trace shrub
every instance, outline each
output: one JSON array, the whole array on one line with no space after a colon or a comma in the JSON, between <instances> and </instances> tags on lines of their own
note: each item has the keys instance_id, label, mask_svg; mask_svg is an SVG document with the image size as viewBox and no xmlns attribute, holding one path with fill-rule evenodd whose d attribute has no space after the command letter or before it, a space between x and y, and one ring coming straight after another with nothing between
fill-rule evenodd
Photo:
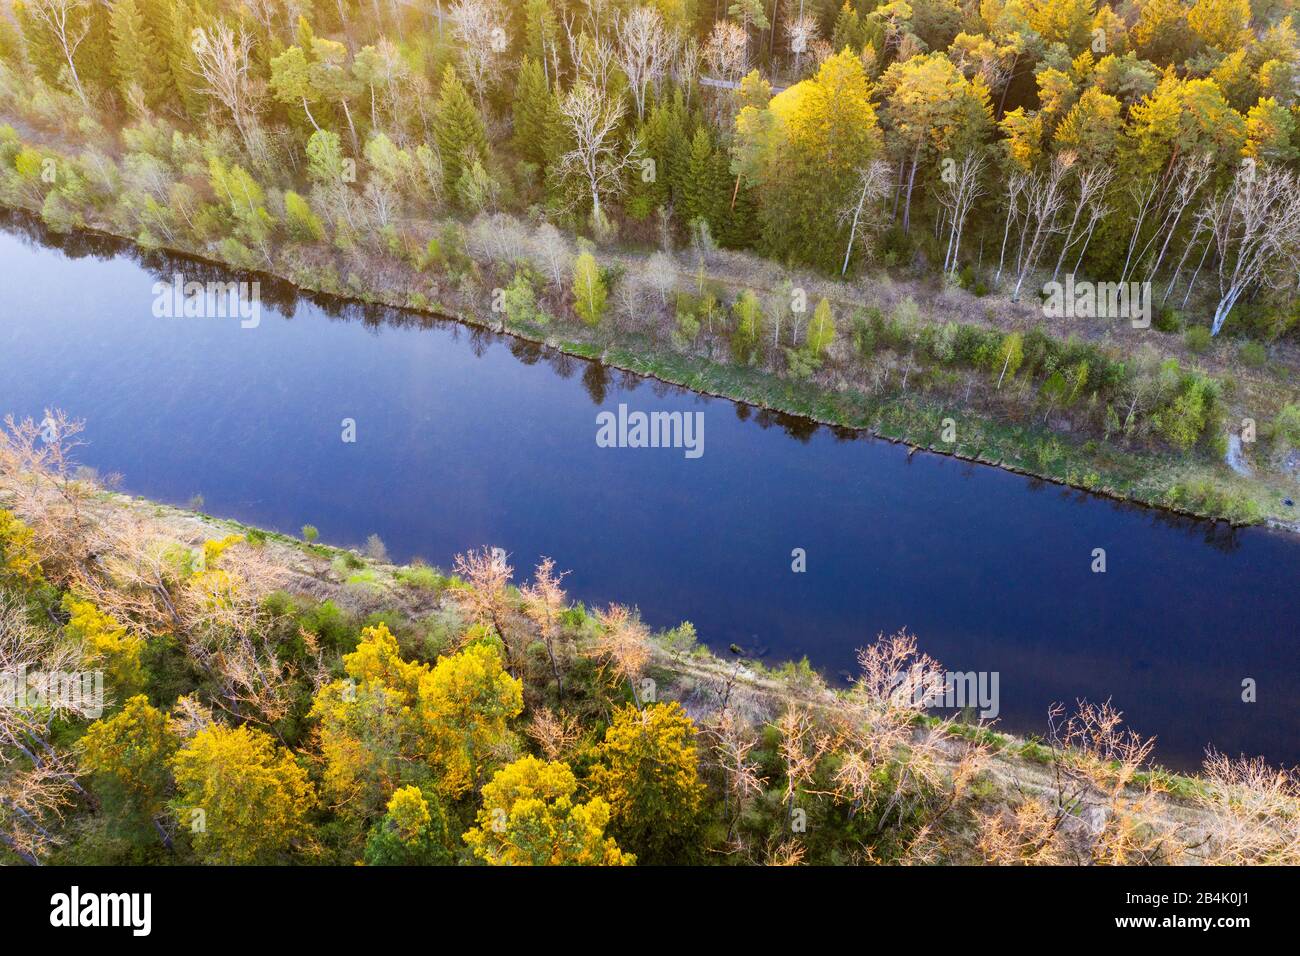
<instances>
[{"instance_id":1,"label":"shrub","mask_svg":"<svg viewBox=\"0 0 1300 956\"><path fill-rule=\"evenodd\" d=\"M1152 324L1160 331L1171 333L1179 331L1182 327L1182 321L1180 316L1173 308L1166 306L1161 306L1157 310Z\"/></svg>"},{"instance_id":2,"label":"shrub","mask_svg":"<svg viewBox=\"0 0 1300 956\"><path fill-rule=\"evenodd\" d=\"M1212 339L1209 329L1203 326L1194 326L1187 329L1184 335L1184 342L1188 349L1195 354L1204 353L1210 346Z\"/></svg>"},{"instance_id":3,"label":"shrub","mask_svg":"<svg viewBox=\"0 0 1300 956\"><path fill-rule=\"evenodd\" d=\"M1242 363L1249 367L1256 368L1263 366L1266 362L1268 357L1267 349L1259 342L1247 342L1242 344L1239 350L1239 356Z\"/></svg>"},{"instance_id":4,"label":"shrub","mask_svg":"<svg viewBox=\"0 0 1300 956\"><path fill-rule=\"evenodd\" d=\"M545 321L545 317L536 309L536 299L531 280L524 270L519 270L515 275L509 286L504 290L502 303L504 312L511 323L537 323Z\"/></svg>"},{"instance_id":5,"label":"shrub","mask_svg":"<svg viewBox=\"0 0 1300 956\"><path fill-rule=\"evenodd\" d=\"M1300 404L1293 403L1285 406L1280 410L1270 426L1270 434L1275 444L1286 450L1293 448L1300 447Z\"/></svg>"},{"instance_id":6,"label":"shrub","mask_svg":"<svg viewBox=\"0 0 1300 956\"><path fill-rule=\"evenodd\" d=\"M324 232L321 220L311 209L306 199L294 191L287 191L284 195L286 225L292 238L298 241L315 242L323 238Z\"/></svg>"}]
</instances>

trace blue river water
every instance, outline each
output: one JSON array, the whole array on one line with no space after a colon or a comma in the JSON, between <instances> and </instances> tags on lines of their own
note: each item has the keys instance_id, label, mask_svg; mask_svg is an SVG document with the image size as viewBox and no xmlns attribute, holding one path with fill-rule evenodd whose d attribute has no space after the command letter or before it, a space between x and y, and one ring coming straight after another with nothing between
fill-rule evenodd
<instances>
[{"instance_id":1,"label":"blue river water","mask_svg":"<svg viewBox=\"0 0 1300 956\"><path fill-rule=\"evenodd\" d=\"M40 418L44 407L59 407L88 423L79 459L103 474L120 473L123 490L180 505L201 494L206 511L294 534L308 522L330 543L352 545L378 533L395 559L423 558L445 568L457 551L485 544L505 548L519 573L547 554L570 573L565 583L575 600L634 603L656 628L691 619L706 642L725 654L732 642L770 662L805 656L834 681L854 671L856 650L883 632L911 629L923 649L953 671L998 672L1000 725L1017 732L1042 733L1051 702L1110 698L1139 732L1158 736L1157 757L1176 768L1196 765L1205 747L1300 763L1300 625L1300 542L1284 534L1190 521L982 467L692 393L447 321L299 297L263 279L260 321L155 317L156 284L182 270L188 279L230 278L193 262L144 255L100 237L49 237L10 219L0 233L0 412ZM597 416L622 404L630 411L701 413L704 449L599 447ZM1106 549L1106 573L1092 572L1095 548ZM806 554L806 571L792 571L795 548ZM1257 700L1242 700L1245 680L1255 681ZM343 441L345 418L355 422L355 442Z\"/></svg>"}]
</instances>

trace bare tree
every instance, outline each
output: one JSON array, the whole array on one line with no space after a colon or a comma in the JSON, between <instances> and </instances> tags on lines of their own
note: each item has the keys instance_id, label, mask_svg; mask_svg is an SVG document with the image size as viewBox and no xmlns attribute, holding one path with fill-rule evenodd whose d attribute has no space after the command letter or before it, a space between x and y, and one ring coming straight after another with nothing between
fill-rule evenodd
<instances>
[{"instance_id":1,"label":"bare tree","mask_svg":"<svg viewBox=\"0 0 1300 956\"><path fill-rule=\"evenodd\" d=\"M642 675L650 659L649 632L645 625L624 606L611 604L607 609L597 612L597 618L601 626L601 633L588 652L593 656L603 659L605 666L611 669L617 678L626 681L638 709L643 705L635 683Z\"/></svg>"},{"instance_id":2,"label":"bare tree","mask_svg":"<svg viewBox=\"0 0 1300 956\"><path fill-rule=\"evenodd\" d=\"M545 556L536 568L533 583L521 588L524 613L537 626L547 653L553 676L556 682L558 695L562 701L564 694L563 679L558 659L557 644L561 631L560 616L567 606L567 599L561 583L566 573L555 573L553 560Z\"/></svg>"},{"instance_id":3,"label":"bare tree","mask_svg":"<svg viewBox=\"0 0 1300 956\"><path fill-rule=\"evenodd\" d=\"M750 754L758 742L752 729L729 709L724 709L712 729L715 740L713 752L723 776L724 813L728 818L728 839L734 839L736 825L743 814L747 799L762 793L766 781L761 774L761 767Z\"/></svg>"},{"instance_id":4,"label":"bare tree","mask_svg":"<svg viewBox=\"0 0 1300 956\"><path fill-rule=\"evenodd\" d=\"M648 287L658 294L661 306L667 307L667 297L675 289L677 278L677 269L673 258L668 252L656 251L645 262L642 268L642 277Z\"/></svg>"},{"instance_id":5,"label":"bare tree","mask_svg":"<svg viewBox=\"0 0 1300 956\"><path fill-rule=\"evenodd\" d=\"M532 259L540 265L549 278L551 285L557 289L561 288L570 271L573 256L566 239L554 225L548 222L542 222L537 228L531 240Z\"/></svg>"},{"instance_id":6,"label":"bare tree","mask_svg":"<svg viewBox=\"0 0 1300 956\"><path fill-rule=\"evenodd\" d=\"M1146 278L1147 283L1153 281L1168 249L1170 241L1176 233L1183 214L1207 182L1212 171L1212 162L1209 154L1194 154L1179 164L1179 171L1166 212L1158 229L1145 246L1139 260L1144 256L1157 235L1163 235L1164 240ZM1121 282L1128 277L1122 276Z\"/></svg>"},{"instance_id":7,"label":"bare tree","mask_svg":"<svg viewBox=\"0 0 1300 956\"><path fill-rule=\"evenodd\" d=\"M25 6L26 13L49 33L67 65L69 79L77 95L86 106L90 104L75 63L76 52L90 31L92 0L30 0Z\"/></svg>"},{"instance_id":8,"label":"bare tree","mask_svg":"<svg viewBox=\"0 0 1300 956\"><path fill-rule=\"evenodd\" d=\"M964 225L972 205L983 193L982 175L986 164L982 154L972 152L968 154L955 166L951 180L944 180L937 197L940 204L946 211L950 224L949 237L945 254L944 271L955 273L959 262L959 248Z\"/></svg>"},{"instance_id":9,"label":"bare tree","mask_svg":"<svg viewBox=\"0 0 1300 956\"><path fill-rule=\"evenodd\" d=\"M557 166L563 175L580 177L590 198L593 222L599 224L605 220L601 200L620 194L623 187L623 171L633 163L638 146L635 138L625 147L619 142L618 131L624 112L624 104L589 82L581 82L570 91L561 104L560 111L573 142L573 148L561 157Z\"/></svg>"},{"instance_id":10,"label":"bare tree","mask_svg":"<svg viewBox=\"0 0 1300 956\"><path fill-rule=\"evenodd\" d=\"M1217 335L1234 306L1243 294L1263 285L1293 283L1300 266L1300 177L1280 167L1243 166L1237 173L1231 185L1217 196L1209 208L1209 223L1218 258L1219 300L1212 320L1211 333Z\"/></svg>"},{"instance_id":11,"label":"bare tree","mask_svg":"<svg viewBox=\"0 0 1300 956\"><path fill-rule=\"evenodd\" d=\"M574 67L577 83L588 83L608 91L611 73L617 64L617 52L614 45L598 27L599 16L590 13L582 26L578 26L576 16L566 16L563 20L570 60Z\"/></svg>"},{"instance_id":12,"label":"bare tree","mask_svg":"<svg viewBox=\"0 0 1300 956\"><path fill-rule=\"evenodd\" d=\"M462 64L479 101L480 111L485 113L485 93L493 77L498 74L501 61L507 49L504 14L495 0L458 0L449 13L453 23L453 35L459 43Z\"/></svg>"},{"instance_id":13,"label":"bare tree","mask_svg":"<svg viewBox=\"0 0 1300 956\"><path fill-rule=\"evenodd\" d=\"M1007 244L1012 226L1020 219L1020 213L1021 199L1029 186L1029 175L1019 170L1013 170L1007 178L1004 205L1006 210L1004 224L1004 235L1001 246L998 270L995 277L995 282L999 282L1005 265Z\"/></svg>"},{"instance_id":14,"label":"bare tree","mask_svg":"<svg viewBox=\"0 0 1300 956\"><path fill-rule=\"evenodd\" d=\"M1061 863L1116 865L1176 862L1183 850L1175 825L1161 821L1156 810L1163 789L1157 774L1143 774L1155 742L1123 726L1122 714L1108 702L1098 705L1079 700L1076 711L1066 717L1063 705L1053 705L1049 712L1050 769L1054 780L1044 798L1029 798L1039 806L1022 805L1012 814L1004 808L981 816L981 848L990 862Z\"/></svg>"},{"instance_id":15,"label":"bare tree","mask_svg":"<svg viewBox=\"0 0 1300 956\"><path fill-rule=\"evenodd\" d=\"M582 737L582 728L578 719L570 714L557 714L548 707L540 706L533 710L526 732L536 743L548 760L554 761L564 759L572 747Z\"/></svg>"},{"instance_id":16,"label":"bare tree","mask_svg":"<svg viewBox=\"0 0 1300 956\"><path fill-rule=\"evenodd\" d=\"M704 60L714 77L727 82L736 82L745 75L747 62L747 35L740 26L730 21L720 20L715 23L706 43L703 54Z\"/></svg>"},{"instance_id":17,"label":"bare tree","mask_svg":"<svg viewBox=\"0 0 1300 956\"><path fill-rule=\"evenodd\" d=\"M1208 786L1198 794L1198 803L1208 811L1210 827L1206 837L1205 862L1214 865L1300 865L1300 828L1295 824L1300 817L1300 778L1296 770L1288 771L1271 767L1261 758L1235 760L1210 750L1205 761L1203 778Z\"/></svg>"},{"instance_id":18,"label":"bare tree","mask_svg":"<svg viewBox=\"0 0 1300 956\"><path fill-rule=\"evenodd\" d=\"M503 640L512 663L514 657L509 630L506 625L509 608L507 589L513 573L504 553L498 549L485 547L456 555L453 566L455 573L463 578L468 586L450 590L454 600L468 612L473 622L482 625L490 625Z\"/></svg>"},{"instance_id":19,"label":"bare tree","mask_svg":"<svg viewBox=\"0 0 1300 956\"><path fill-rule=\"evenodd\" d=\"M1052 279L1056 280L1066 256L1076 243L1081 243L1077 261L1081 262L1096 224L1104 216L1106 209L1101 202L1114 176L1113 168L1100 164L1096 164L1082 169L1078 178L1078 192L1076 198L1074 212L1059 254ZM1087 226L1076 236L1076 230L1082 214L1086 208L1090 214Z\"/></svg>"},{"instance_id":20,"label":"bare tree","mask_svg":"<svg viewBox=\"0 0 1300 956\"><path fill-rule=\"evenodd\" d=\"M679 48L677 57L675 58L673 71L675 80L683 89L685 97L689 101L698 78L702 58L702 54L699 43L693 38L688 38Z\"/></svg>"},{"instance_id":21,"label":"bare tree","mask_svg":"<svg viewBox=\"0 0 1300 956\"><path fill-rule=\"evenodd\" d=\"M832 737L819 727L808 707L789 701L786 707L773 725L781 738L778 749L785 772L784 790L787 824L794 822L798 798L801 792L812 783L819 763L832 746Z\"/></svg>"},{"instance_id":22,"label":"bare tree","mask_svg":"<svg viewBox=\"0 0 1300 956\"><path fill-rule=\"evenodd\" d=\"M260 104L260 95L251 73L251 58L252 38L241 26L233 28L223 21L218 21L212 28L195 28L192 46L195 56L194 71L203 82L203 92L212 97L228 112L247 149L252 153L252 125Z\"/></svg>"},{"instance_id":23,"label":"bare tree","mask_svg":"<svg viewBox=\"0 0 1300 956\"><path fill-rule=\"evenodd\" d=\"M1020 251L1018 257L1018 277L1012 293L1012 300L1018 300L1024 281L1035 268L1051 236L1058 231L1057 220L1065 199L1064 183L1075 162L1074 154L1067 152L1054 157L1047 173L1040 175L1031 175L1027 192L1025 229L1022 233ZM1026 237L1030 241L1025 245Z\"/></svg>"},{"instance_id":24,"label":"bare tree","mask_svg":"<svg viewBox=\"0 0 1300 956\"><path fill-rule=\"evenodd\" d=\"M785 22L785 31L789 48L794 57L794 74L796 78L802 76L802 59L805 53L810 52L818 39L820 30L816 18L808 14L803 14Z\"/></svg>"},{"instance_id":25,"label":"bare tree","mask_svg":"<svg viewBox=\"0 0 1300 956\"><path fill-rule=\"evenodd\" d=\"M676 44L674 36L666 27L659 11L654 6L641 5L615 25L618 34L617 59L630 85L639 122L644 119L647 92L651 84L658 88L672 61Z\"/></svg>"},{"instance_id":26,"label":"bare tree","mask_svg":"<svg viewBox=\"0 0 1300 956\"><path fill-rule=\"evenodd\" d=\"M872 232L865 227L874 223L873 211L878 211L878 204L888 191L890 174L889 164L882 160L875 160L858 169L858 182L853 201L841 210L839 218L841 227L845 222L851 224L841 274L846 275L855 244L862 246L869 251Z\"/></svg>"},{"instance_id":27,"label":"bare tree","mask_svg":"<svg viewBox=\"0 0 1300 956\"><path fill-rule=\"evenodd\" d=\"M56 830L64 812L82 790L76 779L76 766L69 754L55 746L54 723L61 719L82 716L73 706L74 702L59 693L42 694L42 700L28 702L26 685L21 700L5 700L0 707L0 842L28 864L39 865L41 854L61 841ZM80 657L75 647L59 643L52 629L34 627L23 600L0 588L0 674L13 679L14 675L75 673L80 668Z\"/></svg>"}]
</instances>

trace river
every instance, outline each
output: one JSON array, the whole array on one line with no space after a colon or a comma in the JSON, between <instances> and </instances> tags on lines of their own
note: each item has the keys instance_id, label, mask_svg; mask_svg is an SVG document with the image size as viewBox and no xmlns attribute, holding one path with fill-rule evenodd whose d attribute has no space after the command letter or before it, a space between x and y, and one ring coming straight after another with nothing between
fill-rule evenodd
<instances>
[{"instance_id":1,"label":"river","mask_svg":"<svg viewBox=\"0 0 1300 956\"><path fill-rule=\"evenodd\" d=\"M51 237L22 222L6 220L0 233L0 411L39 418L50 405L88 423L78 459L103 474L119 473L124 491L180 505L201 494L206 512L290 533L310 522L330 544L357 545L377 533L396 560L418 556L446 568L457 551L485 544L506 548L519 572L546 554L571 573L564 583L575 600L634 603L656 628L689 619L720 654L734 642L769 663L805 656L834 682L855 669L855 650L882 632L910 629L923 649L953 671L997 672L1000 727L1042 734L1050 702L1110 698L1139 732L1158 736L1157 757L1174 768L1194 767L1206 747L1300 763L1299 541L1281 533L1187 520L981 466L710 398L447 321L296 296L283 284L262 280L260 320L155 317L156 283L182 271L188 280L223 277L190 261L147 255L102 237ZM629 411L701 413L703 449L599 447L597 414ZM1098 548L1105 550L1106 572L1093 571ZM1242 700L1247 679L1256 687L1254 703ZM799 548L807 570L794 571Z\"/></svg>"}]
</instances>

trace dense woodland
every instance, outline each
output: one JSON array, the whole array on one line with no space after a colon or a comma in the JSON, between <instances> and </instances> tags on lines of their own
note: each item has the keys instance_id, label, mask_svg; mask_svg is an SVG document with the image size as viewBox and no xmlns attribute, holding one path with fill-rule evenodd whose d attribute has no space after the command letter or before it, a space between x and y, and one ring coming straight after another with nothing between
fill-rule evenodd
<instances>
[{"instance_id":1,"label":"dense woodland","mask_svg":"<svg viewBox=\"0 0 1300 956\"><path fill-rule=\"evenodd\" d=\"M1290 2L1156 0L1114 8L1084 0L997 3L659 2L465 1L442 4L15 0L0 29L0 202L38 212L54 229L92 228L286 277L306 288L413 307L490 316L514 332L601 351L618 342L643 355L699 357L862 398L844 424L880 423L879 406L916 396L1030 429L1014 459L1019 466L1083 485L1244 521L1270 514L1280 497L1223 490L1218 476L1135 491L1106 471L1118 447L1221 459L1238 413L1260 423L1255 467L1277 475L1299 468L1300 416L1292 382L1300 255L1299 46ZM1038 302L1043 281L1149 282L1155 327L1136 334L1117 316L1046 321ZM1226 336L1238 343L1212 353L1233 377L1202 369L1197 358ZM898 428L918 440L939 418L928 410ZM1062 432L1091 442L1079 463Z\"/></svg>"},{"instance_id":2,"label":"dense woodland","mask_svg":"<svg viewBox=\"0 0 1300 956\"><path fill-rule=\"evenodd\" d=\"M881 637L859 653L860 674L850 689L832 693L805 662L770 671L744 658L723 662L701 648L690 623L653 634L628 607L584 608L565 594L564 575L547 559L517 579L508 556L488 548L459 556L450 575L421 564L394 568L372 538L369 558L314 543L314 528L299 541L108 495L73 459L81 425L52 410L58 440L40 423L8 420L0 437L0 672L29 674L27 700L0 707L0 861L16 863L494 865L989 863L994 864L1300 863L1300 778L1262 762L1210 753L1201 776L1183 778L1149 766L1154 741L1128 729L1110 703L1053 709L1041 740L1015 741L965 714L929 717L926 703L943 688L944 671L907 633ZM53 690L41 697L34 675L85 669L105 674L102 710Z\"/></svg>"},{"instance_id":3,"label":"dense woodland","mask_svg":"<svg viewBox=\"0 0 1300 956\"><path fill-rule=\"evenodd\" d=\"M1221 464L1229 417L1245 408L1261 422L1253 464L1284 469L1300 447L1300 411L1291 384L1300 247L1300 55L1291 0L1156 0L1114 8L1088 0L850 3L780 0L354 2L350 0L13 0L0 14L0 198L60 231L92 228L353 298L489 318L503 329L595 356L617 347L664 362L689 357L862 403L861 419L879 421L879 402L914 394L1009 421L1035 441L1025 466L1092 488L1105 484L1053 436L1113 458L1132 451ZM98 718L48 700L0 709L0 856L5 862L437 864L877 863L1296 863L1300 858L1296 775L1214 754L1196 779L1149 768L1152 745L1103 704L1052 713L1048 738L1023 743L918 706L943 672L905 633L864 648L853 690L833 694L805 664L772 673L703 652L690 625L653 635L632 610L574 605L550 562L519 575L491 549L460 556L449 575L422 565L400 568L314 543L176 519L111 497L71 459L81 425L51 411L54 426L10 421L0 442L0 671L103 671L109 699ZM1043 281L1068 276L1151 283L1158 308L1154 329L1128 332L1126 319L1047 322L1037 304ZM1257 503L1225 501L1217 489L1172 485L1159 501L1252 520Z\"/></svg>"}]
</instances>

